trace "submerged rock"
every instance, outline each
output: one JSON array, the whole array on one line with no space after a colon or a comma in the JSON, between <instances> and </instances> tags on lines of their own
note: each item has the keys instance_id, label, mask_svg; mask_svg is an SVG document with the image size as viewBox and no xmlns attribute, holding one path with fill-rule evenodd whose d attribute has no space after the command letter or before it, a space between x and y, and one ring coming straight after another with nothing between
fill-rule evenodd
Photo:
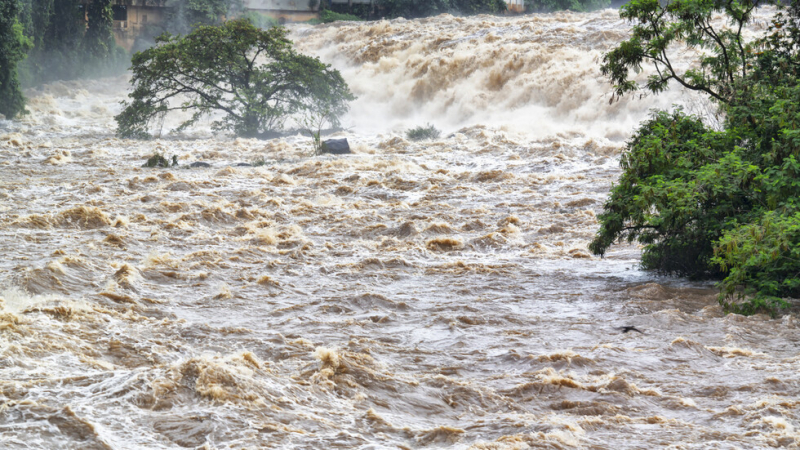
<instances>
[{"instance_id":1,"label":"submerged rock","mask_svg":"<svg viewBox=\"0 0 800 450\"><path fill-rule=\"evenodd\" d=\"M199 161L190 164L190 167L195 168L208 168L212 166L208 163Z\"/></svg>"},{"instance_id":2,"label":"submerged rock","mask_svg":"<svg viewBox=\"0 0 800 450\"><path fill-rule=\"evenodd\" d=\"M323 145L321 151L324 154L352 154L349 144L346 138L340 139L331 139L323 141Z\"/></svg>"}]
</instances>

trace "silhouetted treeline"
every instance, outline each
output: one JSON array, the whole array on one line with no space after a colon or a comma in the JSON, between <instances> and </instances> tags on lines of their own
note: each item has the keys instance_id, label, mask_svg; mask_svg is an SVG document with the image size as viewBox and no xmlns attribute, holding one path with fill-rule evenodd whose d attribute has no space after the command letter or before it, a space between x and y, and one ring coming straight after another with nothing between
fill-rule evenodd
<instances>
[{"instance_id":1,"label":"silhouetted treeline","mask_svg":"<svg viewBox=\"0 0 800 450\"><path fill-rule=\"evenodd\" d=\"M114 0L93 0L88 3L84 0L1 0L5 2L16 2L19 8L18 21L31 44L26 59L19 64L20 79L24 85L35 85L55 80L107 75L124 71L130 63L130 54L116 44L113 31ZM135 44L133 51L143 50L153 44L155 36L168 32L176 34L185 34L198 24L218 23L226 17L238 14L241 10L241 0L183 0L170 3L164 21L145 26Z\"/></svg>"},{"instance_id":2,"label":"silhouetted treeline","mask_svg":"<svg viewBox=\"0 0 800 450\"><path fill-rule=\"evenodd\" d=\"M527 12L551 12L565 10L577 11L582 12L595 10L609 7L613 4L611 0L526 0L525 4ZM617 4L624 4L627 0L621 1L617 0Z\"/></svg>"},{"instance_id":3,"label":"silhouetted treeline","mask_svg":"<svg viewBox=\"0 0 800 450\"><path fill-rule=\"evenodd\" d=\"M338 3L332 4L327 0L323 0L321 6L340 13L350 13L363 19L398 18L396 17L413 18L426 17L446 13L466 15L487 13L488 14L496 14L505 12L508 8L503 0L427 0L423 1L415 0L376 0L371 4L355 4L351 5Z\"/></svg>"}]
</instances>

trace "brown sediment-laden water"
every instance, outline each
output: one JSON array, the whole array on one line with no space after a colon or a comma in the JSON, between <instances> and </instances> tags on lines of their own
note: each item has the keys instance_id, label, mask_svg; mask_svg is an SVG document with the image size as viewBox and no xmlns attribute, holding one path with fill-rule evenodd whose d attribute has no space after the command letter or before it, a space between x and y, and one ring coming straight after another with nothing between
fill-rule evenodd
<instances>
[{"instance_id":1,"label":"brown sediment-laden water","mask_svg":"<svg viewBox=\"0 0 800 450\"><path fill-rule=\"evenodd\" d=\"M0 128L0 449L218 449L445 448L498 450L536 448L638 449L667 448L745 449L800 446L800 332L795 314L780 317L723 315L713 286L642 272L636 246L620 246L602 261L587 252L607 190L619 175L618 156L627 137L650 108L701 104L677 90L655 97L610 102L610 89L598 70L602 53L626 37L629 27L611 10L594 13L460 18L447 15L432 18L293 28L298 48L337 66L359 98L344 121L355 155L314 157L308 136L262 141L213 136L205 123L183 134L145 142L115 139L113 117L127 91L127 79L54 83L28 92L30 115ZM434 141L408 142L402 130L429 122L445 131ZM154 152L178 156L181 166L164 170L139 167ZM194 161L209 162L211 168L187 168ZM261 160L265 165L236 167L237 163ZM621 333L619 326L634 326L643 332Z\"/></svg>"}]
</instances>

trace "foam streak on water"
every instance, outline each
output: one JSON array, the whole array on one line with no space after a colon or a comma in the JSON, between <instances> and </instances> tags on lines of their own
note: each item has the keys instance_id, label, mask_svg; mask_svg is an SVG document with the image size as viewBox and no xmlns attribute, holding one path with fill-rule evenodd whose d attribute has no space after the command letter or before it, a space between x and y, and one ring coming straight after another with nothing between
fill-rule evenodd
<instances>
[{"instance_id":1,"label":"foam streak on water","mask_svg":"<svg viewBox=\"0 0 800 450\"><path fill-rule=\"evenodd\" d=\"M628 32L613 12L514 18L438 18L294 29L299 47L337 65L360 97L346 121L357 127L347 134L357 154L344 157L311 157L311 140L300 136L267 142L213 137L203 126L184 136L142 143L114 139L112 118L124 93L126 79L54 84L29 93L31 114L20 122L0 124L0 445L5 449L451 448L496 449L555 448L762 448L800 445L797 317L723 316L710 286L657 277L637 270L638 249L620 246L604 261L590 256L585 249L597 227L596 215L618 174L617 158L625 137L649 109L682 100L680 91L658 98L608 104L607 88L596 68L599 55ZM183 162L208 161L212 169L143 169L138 166L156 150ZM397 130L428 120L445 129L443 137L432 142L408 143ZM231 167L261 157L268 163L260 167ZM646 333L619 333L618 325L636 325Z\"/></svg>"}]
</instances>

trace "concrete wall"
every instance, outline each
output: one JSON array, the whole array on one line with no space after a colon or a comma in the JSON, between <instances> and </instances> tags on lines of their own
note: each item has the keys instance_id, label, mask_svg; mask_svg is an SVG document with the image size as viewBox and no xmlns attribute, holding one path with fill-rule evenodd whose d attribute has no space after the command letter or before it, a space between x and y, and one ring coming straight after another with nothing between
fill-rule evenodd
<instances>
[{"instance_id":1,"label":"concrete wall","mask_svg":"<svg viewBox=\"0 0 800 450\"><path fill-rule=\"evenodd\" d=\"M127 20L114 20L114 27L115 37L118 45L130 51L135 43L136 38L146 26L160 24L165 20L167 9L173 7L182 0L116 0L115 5L125 6L127 11ZM320 1L342 4L371 4L375 0L243 0L244 9L269 16L281 22L299 22L317 18ZM510 11L517 12L524 12L524 0L505 0Z\"/></svg>"},{"instance_id":2,"label":"concrete wall","mask_svg":"<svg viewBox=\"0 0 800 450\"><path fill-rule=\"evenodd\" d=\"M248 10L253 10L264 11L268 10L285 11L310 12L318 10L319 1L301 0L243 0L243 6Z\"/></svg>"},{"instance_id":3,"label":"concrete wall","mask_svg":"<svg viewBox=\"0 0 800 450\"><path fill-rule=\"evenodd\" d=\"M114 33L117 44L129 51L133 48L136 39L145 27L162 23L166 18L167 12L170 8L174 8L180 0L115 0L115 6L125 6L127 13L127 20L114 20ZM318 17L318 8L311 8L310 4L315 3L308 0L243 0L244 9L272 17L281 22L295 22L306 21Z\"/></svg>"},{"instance_id":4,"label":"concrete wall","mask_svg":"<svg viewBox=\"0 0 800 450\"><path fill-rule=\"evenodd\" d=\"M244 0L243 3L245 10L260 13L269 16L282 22L297 22L306 21L318 17L318 12L319 0Z\"/></svg>"},{"instance_id":5,"label":"concrete wall","mask_svg":"<svg viewBox=\"0 0 800 450\"><path fill-rule=\"evenodd\" d=\"M251 9L250 11L265 15L273 18L277 20L281 23L304 22L312 19L319 18L319 13L315 11L297 11L275 10L263 10Z\"/></svg>"},{"instance_id":6,"label":"concrete wall","mask_svg":"<svg viewBox=\"0 0 800 450\"><path fill-rule=\"evenodd\" d=\"M505 0L508 7L509 11L516 12L520 12L520 13L525 11L524 0Z\"/></svg>"}]
</instances>

